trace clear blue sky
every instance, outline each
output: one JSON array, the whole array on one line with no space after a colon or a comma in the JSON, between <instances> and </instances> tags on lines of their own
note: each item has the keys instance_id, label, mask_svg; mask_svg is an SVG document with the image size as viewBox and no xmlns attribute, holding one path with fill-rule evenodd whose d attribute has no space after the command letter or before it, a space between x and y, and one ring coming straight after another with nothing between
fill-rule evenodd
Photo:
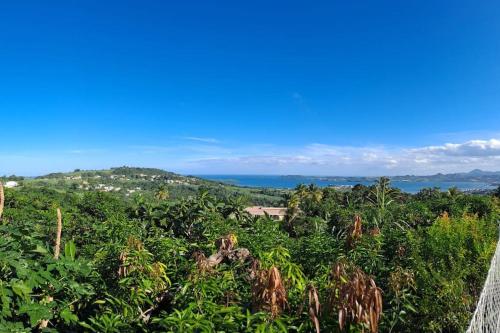
<instances>
[{"instance_id":1,"label":"clear blue sky","mask_svg":"<svg viewBox=\"0 0 500 333\"><path fill-rule=\"evenodd\" d=\"M101 168L126 164L157 167L185 173L395 174L464 171L474 168L500 169L500 3L495 1L88 1L1 1L0 6L0 174L12 173L30 175L81 168Z\"/></svg>"}]
</instances>

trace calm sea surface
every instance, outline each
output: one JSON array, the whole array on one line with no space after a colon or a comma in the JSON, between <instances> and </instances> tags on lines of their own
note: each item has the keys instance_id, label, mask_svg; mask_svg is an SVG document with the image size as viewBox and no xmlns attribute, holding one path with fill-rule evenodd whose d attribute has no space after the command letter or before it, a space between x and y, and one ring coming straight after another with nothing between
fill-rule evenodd
<instances>
[{"instance_id":1,"label":"calm sea surface","mask_svg":"<svg viewBox=\"0 0 500 333\"><path fill-rule=\"evenodd\" d=\"M249 175L199 175L199 177L210 180L219 181L230 184L242 186L276 188L282 188L287 189L294 188L300 184L310 184L312 183L321 187L329 186L354 185L360 183L364 185L370 185L374 182L369 181L359 182L337 181L332 181L314 177L273 176ZM413 182L407 181L393 181L391 186L399 188L405 192L414 193L418 192L421 188L435 187L439 187L442 191L452 187L456 187L462 190L485 189L495 188L488 183L474 182L433 182L417 181Z\"/></svg>"}]
</instances>

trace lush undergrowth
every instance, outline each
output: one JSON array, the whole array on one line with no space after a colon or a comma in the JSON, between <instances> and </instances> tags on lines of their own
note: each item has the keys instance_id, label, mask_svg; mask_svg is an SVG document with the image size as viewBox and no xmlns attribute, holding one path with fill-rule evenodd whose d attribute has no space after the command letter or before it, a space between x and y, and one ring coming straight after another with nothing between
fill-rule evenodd
<instances>
[{"instance_id":1,"label":"lush undergrowth","mask_svg":"<svg viewBox=\"0 0 500 333\"><path fill-rule=\"evenodd\" d=\"M358 186L347 192L301 186L288 199L288 217L282 221L246 216L243 201L236 198L220 201L205 192L181 200L137 198L134 202L126 202L110 194L98 192L79 194L63 193L45 189L7 190L0 231L0 332L56 331L61 332L258 332L372 331L393 332L459 332L465 330L482 287L497 241L499 204L497 197L467 195L454 190L442 192L428 188L413 196L391 189L386 179L381 179L375 187ZM62 211L62 238L59 256L54 255L57 236L57 208Z\"/></svg>"}]
</instances>

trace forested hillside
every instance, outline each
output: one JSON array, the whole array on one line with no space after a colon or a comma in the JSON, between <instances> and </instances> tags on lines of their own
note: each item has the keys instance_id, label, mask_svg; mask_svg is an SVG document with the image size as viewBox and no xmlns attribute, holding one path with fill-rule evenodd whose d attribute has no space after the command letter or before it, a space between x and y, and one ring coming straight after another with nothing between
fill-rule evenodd
<instances>
[{"instance_id":1,"label":"forested hillside","mask_svg":"<svg viewBox=\"0 0 500 333\"><path fill-rule=\"evenodd\" d=\"M474 309L496 245L498 230L499 199L495 196L468 195L452 189L446 192L426 188L414 196L392 189L387 179L382 178L373 187L357 186L347 191L301 185L286 197L288 216L284 221L250 217L244 212L245 201L237 196L217 196L199 188L194 196L172 198L157 189L154 195L139 195L127 199L113 192L52 189L40 186L23 186L5 190L4 199L0 201L0 332L275 332L463 332Z\"/></svg>"},{"instance_id":2,"label":"forested hillside","mask_svg":"<svg viewBox=\"0 0 500 333\"><path fill-rule=\"evenodd\" d=\"M125 167L118 167L105 170L77 170L65 173L54 173L33 178L27 178L16 176L0 177L0 180L7 181L7 180L16 181L23 187L53 189L63 192L70 192L81 193L89 191L102 191L116 194L125 200L133 199L138 196L150 199L157 195L160 191L162 196L168 196L171 200L195 195L200 191L206 191L219 198L228 198L240 196L249 204L270 205L284 205L284 194L288 191L273 189L245 188L207 180L192 176L185 176L159 169L151 168Z\"/></svg>"}]
</instances>

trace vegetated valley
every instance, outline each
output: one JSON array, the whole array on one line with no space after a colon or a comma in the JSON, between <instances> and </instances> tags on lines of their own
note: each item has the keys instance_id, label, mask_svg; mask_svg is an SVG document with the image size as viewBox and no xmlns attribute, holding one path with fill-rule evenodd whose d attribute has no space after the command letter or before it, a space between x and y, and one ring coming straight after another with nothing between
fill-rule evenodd
<instances>
[{"instance_id":1,"label":"vegetated valley","mask_svg":"<svg viewBox=\"0 0 500 333\"><path fill-rule=\"evenodd\" d=\"M397 332L464 332L475 308L497 242L500 191L486 195L466 194L454 189L443 192L436 189L424 189L413 196L392 188L388 179L382 178L370 187L360 185L344 190L302 185L291 191L242 188L174 174L154 169L117 168L103 171L77 171L67 174L53 174L35 179L9 178L20 183L17 187L0 189L0 332ZM250 216L244 209L251 205L285 206L288 214L281 222L266 216Z\"/></svg>"}]
</instances>

